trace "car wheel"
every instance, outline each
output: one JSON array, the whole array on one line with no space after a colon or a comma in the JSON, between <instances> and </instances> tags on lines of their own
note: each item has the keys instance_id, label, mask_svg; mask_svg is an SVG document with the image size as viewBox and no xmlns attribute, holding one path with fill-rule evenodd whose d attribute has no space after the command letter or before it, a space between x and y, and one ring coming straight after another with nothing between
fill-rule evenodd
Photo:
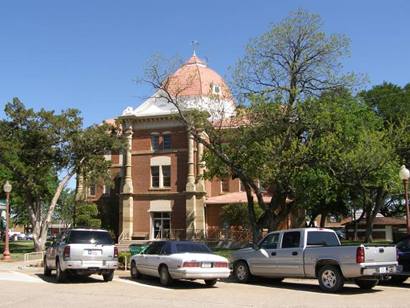
<instances>
[{"instance_id":1,"label":"car wheel","mask_svg":"<svg viewBox=\"0 0 410 308\"><path fill-rule=\"evenodd\" d=\"M172 282L173 280L169 273L167 266L164 265L160 267L159 272L160 279L160 283L165 286L169 286Z\"/></svg>"},{"instance_id":2,"label":"car wheel","mask_svg":"<svg viewBox=\"0 0 410 308\"><path fill-rule=\"evenodd\" d=\"M43 273L45 277L51 276L51 270L48 266L46 261L46 257L44 257L43 264Z\"/></svg>"},{"instance_id":3,"label":"car wheel","mask_svg":"<svg viewBox=\"0 0 410 308\"><path fill-rule=\"evenodd\" d=\"M105 282L108 282L113 280L114 275L114 271L110 271L109 273L103 274L103 278Z\"/></svg>"},{"instance_id":4,"label":"car wheel","mask_svg":"<svg viewBox=\"0 0 410 308\"><path fill-rule=\"evenodd\" d=\"M141 275L138 270L135 262L133 261L132 260L131 265L130 271L131 277L132 279L136 279L135 280L140 278L141 276Z\"/></svg>"},{"instance_id":5,"label":"car wheel","mask_svg":"<svg viewBox=\"0 0 410 308\"><path fill-rule=\"evenodd\" d=\"M61 268L60 263L57 259L56 264L56 281L59 283L65 282L66 278L66 274Z\"/></svg>"},{"instance_id":6,"label":"car wheel","mask_svg":"<svg viewBox=\"0 0 410 308\"><path fill-rule=\"evenodd\" d=\"M330 265L326 265L321 268L320 269L318 275L319 285L321 289L322 290L326 292L336 292L340 290L343 286L344 284L344 278L340 271L340 269L336 266Z\"/></svg>"},{"instance_id":7,"label":"car wheel","mask_svg":"<svg viewBox=\"0 0 410 308\"><path fill-rule=\"evenodd\" d=\"M388 280L392 283L395 284L400 284L406 281L409 277L407 276L390 276L392 277Z\"/></svg>"},{"instance_id":8,"label":"car wheel","mask_svg":"<svg viewBox=\"0 0 410 308\"><path fill-rule=\"evenodd\" d=\"M356 279L355 282L361 289L368 290L372 289L374 287L378 284L379 280L374 280Z\"/></svg>"},{"instance_id":9,"label":"car wheel","mask_svg":"<svg viewBox=\"0 0 410 308\"><path fill-rule=\"evenodd\" d=\"M251 275L249 268L246 262L244 261L239 261L234 264L234 275L237 281L241 283L246 283L250 281Z\"/></svg>"},{"instance_id":10,"label":"car wheel","mask_svg":"<svg viewBox=\"0 0 410 308\"><path fill-rule=\"evenodd\" d=\"M206 285L206 286L211 287L215 285L217 283L217 279L207 279L209 280L204 280Z\"/></svg>"}]
</instances>

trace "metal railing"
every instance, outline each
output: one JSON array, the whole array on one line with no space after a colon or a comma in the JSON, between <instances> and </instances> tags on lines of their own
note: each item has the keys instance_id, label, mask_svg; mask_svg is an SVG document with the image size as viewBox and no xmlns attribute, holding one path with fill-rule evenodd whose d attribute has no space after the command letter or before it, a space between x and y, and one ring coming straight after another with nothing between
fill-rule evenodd
<instances>
[{"instance_id":1,"label":"metal railing","mask_svg":"<svg viewBox=\"0 0 410 308\"><path fill-rule=\"evenodd\" d=\"M24 263L28 263L39 262L43 261L44 255L45 252L43 251L39 252L35 252L27 253L24 254Z\"/></svg>"}]
</instances>

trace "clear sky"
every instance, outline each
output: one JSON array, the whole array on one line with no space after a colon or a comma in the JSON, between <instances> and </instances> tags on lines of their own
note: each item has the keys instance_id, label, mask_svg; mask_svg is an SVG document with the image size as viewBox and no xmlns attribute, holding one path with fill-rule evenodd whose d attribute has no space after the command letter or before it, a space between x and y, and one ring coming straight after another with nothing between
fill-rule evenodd
<instances>
[{"instance_id":1,"label":"clear sky","mask_svg":"<svg viewBox=\"0 0 410 308\"><path fill-rule=\"evenodd\" d=\"M246 42L251 38L267 31L270 24L275 23L287 16L290 11L300 8L322 15L327 33L343 33L351 38L351 57L344 62L346 70L367 74L372 85L387 81L403 85L410 82L410 0L370 1L318 1L238 1L176 1L108 1L98 0L44 1L0 0L0 117L4 116L4 104L16 95L29 107L60 110L71 107L81 109L86 125L119 115L126 106L138 106L148 89L137 85L133 81L142 74L145 63L150 56L156 53L171 57L177 55L187 59L192 53L191 40L199 40L198 55L207 59L210 66L224 76L228 73L228 69L243 53Z\"/></svg>"}]
</instances>

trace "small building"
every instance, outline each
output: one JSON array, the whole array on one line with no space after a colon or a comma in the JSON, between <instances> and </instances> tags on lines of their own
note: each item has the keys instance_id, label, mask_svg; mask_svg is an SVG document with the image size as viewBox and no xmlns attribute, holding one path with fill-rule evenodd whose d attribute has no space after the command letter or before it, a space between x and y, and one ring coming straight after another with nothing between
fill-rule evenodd
<instances>
[{"instance_id":1,"label":"small building","mask_svg":"<svg viewBox=\"0 0 410 308\"><path fill-rule=\"evenodd\" d=\"M377 240L393 242L402 236L401 235L406 233L406 220L401 217L375 217L373 225L373 231L372 236L374 240ZM346 221L342 224L345 226L346 234L346 239L352 240L354 239L355 225L351 218ZM358 224L357 230L358 240L364 240L366 233L366 220L362 219Z\"/></svg>"}]
</instances>

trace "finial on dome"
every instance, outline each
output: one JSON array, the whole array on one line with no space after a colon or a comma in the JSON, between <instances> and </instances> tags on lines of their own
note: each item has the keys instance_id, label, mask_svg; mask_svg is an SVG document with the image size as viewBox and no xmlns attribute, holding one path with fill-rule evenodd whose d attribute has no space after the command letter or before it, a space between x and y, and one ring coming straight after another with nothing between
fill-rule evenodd
<instances>
[{"instance_id":1,"label":"finial on dome","mask_svg":"<svg viewBox=\"0 0 410 308\"><path fill-rule=\"evenodd\" d=\"M191 43L193 51L193 56L196 56L196 49L198 45L199 47L199 42L197 40L193 40Z\"/></svg>"}]
</instances>

